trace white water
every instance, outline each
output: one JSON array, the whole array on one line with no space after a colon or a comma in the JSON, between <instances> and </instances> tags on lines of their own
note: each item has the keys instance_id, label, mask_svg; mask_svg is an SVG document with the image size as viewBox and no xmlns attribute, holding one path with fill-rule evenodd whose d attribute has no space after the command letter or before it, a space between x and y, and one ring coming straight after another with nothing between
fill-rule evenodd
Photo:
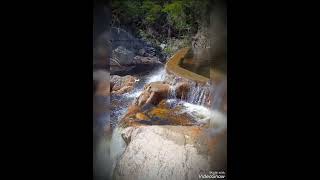
<instances>
[{"instance_id":1,"label":"white water","mask_svg":"<svg viewBox=\"0 0 320 180\"><path fill-rule=\"evenodd\" d=\"M227 116L223 113L216 110L212 110L200 105L197 105L186 102L183 102L182 104L185 108L184 112L186 112L196 119L197 121L201 123L205 123L209 125L209 128L212 128L218 131L225 129L227 126Z\"/></svg>"},{"instance_id":2,"label":"white water","mask_svg":"<svg viewBox=\"0 0 320 180\"><path fill-rule=\"evenodd\" d=\"M207 102L207 99L206 99L210 92L210 86L209 84L203 85L198 85L195 83L193 83L191 87L191 89L189 93L187 102L194 104L203 105Z\"/></svg>"},{"instance_id":3,"label":"white water","mask_svg":"<svg viewBox=\"0 0 320 180\"><path fill-rule=\"evenodd\" d=\"M139 85L135 88L133 92L130 92L123 95L123 99L124 97L128 103L132 102L136 98L142 93L144 89L144 85L154 82L161 81L166 81L170 82L171 86L168 98L168 102L172 101L176 104L178 102L182 102L185 109L183 110L192 116L200 122L207 123L213 126L222 127L226 127L226 118L224 114L214 109L219 109L221 102L221 95L223 90L224 85L216 87L208 83L204 85L200 85L193 82L189 82L190 88L186 101L177 100L176 97L175 87L176 83L181 81L181 78L177 77L167 74L165 68L161 68L153 72L150 72L148 76L140 77ZM120 107L117 111L117 121L119 121L126 111L128 107ZM210 109L206 108L205 106L208 102L212 100L208 98L211 92L213 94L213 101L211 104L212 105ZM203 116L205 118L199 118Z\"/></svg>"},{"instance_id":4,"label":"white water","mask_svg":"<svg viewBox=\"0 0 320 180\"><path fill-rule=\"evenodd\" d=\"M163 81L165 79L166 73L165 68L160 68L160 69L152 73L152 75L147 78L146 83L147 84L151 83L152 82Z\"/></svg>"},{"instance_id":5,"label":"white water","mask_svg":"<svg viewBox=\"0 0 320 180\"><path fill-rule=\"evenodd\" d=\"M209 128L210 129L214 132L219 132L227 128L227 115L217 110L213 110L204 106L190 103L188 102L175 99L170 99L166 101L169 105L170 107L174 107L178 106L182 108L181 109L178 113L182 114L186 113L191 116L193 120L200 124L208 124Z\"/></svg>"},{"instance_id":6,"label":"white water","mask_svg":"<svg viewBox=\"0 0 320 180\"><path fill-rule=\"evenodd\" d=\"M135 98L139 97L142 92L142 89L135 89L137 90L134 90L134 92L129 93L131 92L125 94L123 95L129 98Z\"/></svg>"},{"instance_id":7,"label":"white water","mask_svg":"<svg viewBox=\"0 0 320 180\"><path fill-rule=\"evenodd\" d=\"M158 81L164 81L166 74L164 67L159 69L153 72L150 72L149 75L139 77L139 81L133 91L124 94L116 101L123 101L127 102L127 104L120 106L116 107L115 111L114 109L113 112L113 116L111 117L111 121L115 126L112 127L115 128L118 123L120 119L122 119L126 112L128 107L132 101L140 96L144 89L144 85L147 84Z\"/></svg>"},{"instance_id":8,"label":"white water","mask_svg":"<svg viewBox=\"0 0 320 180\"><path fill-rule=\"evenodd\" d=\"M163 68L161 68L155 71L156 72L151 72L151 74L149 76L145 77L145 83L143 84L148 84L154 82L160 81L164 81L166 74L165 69ZM129 98L135 98L139 97L139 96L143 91L143 86L141 86L136 88L135 88L133 92L129 92L123 95L126 97Z\"/></svg>"}]
</instances>

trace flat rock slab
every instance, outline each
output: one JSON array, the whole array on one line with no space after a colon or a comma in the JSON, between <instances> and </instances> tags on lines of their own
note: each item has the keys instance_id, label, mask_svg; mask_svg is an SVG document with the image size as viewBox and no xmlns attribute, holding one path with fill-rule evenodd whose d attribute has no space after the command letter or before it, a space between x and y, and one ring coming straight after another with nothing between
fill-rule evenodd
<instances>
[{"instance_id":1,"label":"flat rock slab","mask_svg":"<svg viewBox=\"0 0 320 180\"><path fill-rule=\"evenodd\" d=\"M224 134L213 137L208 136L205 128L189 126L140 126L138 127L128 127L120 131L122 137L127 145L124 151L119 158L113 172L113 179L128 179L151 180L163 179L172 180L198 179L201 172L215 171L223 166L225 161L226 145L224 140L226 135Z\"/></svg>"}]
</instances>

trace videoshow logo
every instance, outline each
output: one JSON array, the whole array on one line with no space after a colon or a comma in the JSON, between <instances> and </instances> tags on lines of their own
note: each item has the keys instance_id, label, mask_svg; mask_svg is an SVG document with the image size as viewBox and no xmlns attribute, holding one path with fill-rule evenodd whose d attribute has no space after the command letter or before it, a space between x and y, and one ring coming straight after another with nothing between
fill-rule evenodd
<instances>
[{"instance_id":1,"label":"videoshow logo","mask_svg":"<svg viewBox=\"0 0 320 180\"><path fill-rule=\"evenodd\" d=\"M209 171L209 173L200 173L199 175L199 179L225 179L226 176L224 171L218 171L220 172L216 171Z\"/></svg>"}]
</instances>

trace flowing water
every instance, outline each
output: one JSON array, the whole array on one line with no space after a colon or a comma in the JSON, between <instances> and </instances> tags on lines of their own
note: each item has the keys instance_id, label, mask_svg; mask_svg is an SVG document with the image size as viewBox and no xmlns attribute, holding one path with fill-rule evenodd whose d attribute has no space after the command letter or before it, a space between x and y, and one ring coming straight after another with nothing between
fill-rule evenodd
<instances>
[{"instance_id":1,"label":"flowing water","mask_svg":"<svg viewBox=\"0 0 320 180\"><path fill-rule=\"evenodd\" d=\"M157 69L148 71L147 69L142 73L133 75L139 79L134 88L133 91L120 95L112 95L110 101L112 106L111 107L110 119L113 131L111 141L107 143L110 148L110 163L108 167L111 173L111 177L117 161L125 150L126 144L121 136L122 128L117 126L118 123L126 113L129 106L133 101L136 98L142 93L146 84L159 81L165 81L171 85L168 96L164 103L167 110L174 112L176 116L181 116L182 119L186 117L192 121L192 125L199 126L207 126L210 134L214 135L226 129L227 127L227 115L219 110L223 100L223 94L226 89L226 80L219 84L212 84L209 82L205 85L189 81L190 89L186 99L182 100L176 98L175 86L179 82L181 82L182 78L171 75L167 73L164 67L160 67ZM169 113L162 117L160 125L170 124L172 114ZM162 107L152 107L161 109ZM208 102L210 102L210 106L208 106Z\"/></svg>"},{"instance_id":2,"label":"flowing water","mask_svg":"<svg viewBox=\"0 0 320 180\"><path fill-rule=\"evenodd\" d=\"M130 92L126 93L122 95L111 95L111 103L114 103L111 110L111 116L110 116L113 128L117 125L119 121L125 114L129 105L133 102L133 100L139 96L143 91L144 85L148 84L152 82L163 81L169 82L172 86L169 91L168 102L173 103L181 105L180 101L181 102L190 104L187 107L186 112L192 109L191 107L198 109L195 107L205 108L206 103L211 100L210 95L213 94L212 107L216 107L213 109L218 109L220 106L222 100L221 95L223 90L223 85L215 86L209 83L202 85L198 84L194 82L189 82L190 90L187 97L184 101L176 99L175 84L182 79L178 77L173 77L167 74L164 67L160 67L160 68L150 72L148 72L142 75L138 76L139 80L135 86L134 90ZM194 114L191 110L190 115ZM207 112L204 116L208 116ZM194 106L189 106L192 104Z\"/></svg>"},{"instance_id":3,"label":"flowing water","mask_svg":"<svg viewBox=\"0 0 320 180\"><path fill-rule=\"evenodd\" d=\"M111 103L112 105L110 118L111 120L112 128L115 128L119 121L125 114L129 105L132 103L135 98L139 97L139 96L143 91L144 85L153 82L159 81L163 81L165 77L165 70L163 66L159 68L151 71L136 75L136 76L139 80L135 86L134 90L129 92L122 95L112 95L111 98Z\"/></svg>"},{"instance_id":4,"label":"flowing water","mask_svg":"<svg viewBox=\"0 0 320 180\"><path fill-rule=\"evenodd\" d=\"M171 110L178 116L188 117L189 119L193 121L193 125L200 126L207 125L208 129L208 135L214 136L227 128L227 118L226 114L208 107L203 106L206 93L210 87L208 83L203 89L200 85L194 85L189 95L187 100L176 99L174 88L171 89L169 96L166 101L165 99L166 109ZM118 122L121 118L126 112L128 105L136 98L140 95L143 90L143 84L148 83L165 80L167 75L164 69L161 68L144 76L140 76L140 80L133 92L128 93L124 94L122 98L126 100L127 102L126 106L118 106L115 114L110 117ZM111 167L111 177L117 162L126 148L126 144L123 139L121 135L122 128L115 126L114 132L113 132L110 144L110 155L111 165L108 167ZM171 119L170 115L165 115L165 118ZM166 123L165 119L163 122Z\"/></svg>"}]
</instances>

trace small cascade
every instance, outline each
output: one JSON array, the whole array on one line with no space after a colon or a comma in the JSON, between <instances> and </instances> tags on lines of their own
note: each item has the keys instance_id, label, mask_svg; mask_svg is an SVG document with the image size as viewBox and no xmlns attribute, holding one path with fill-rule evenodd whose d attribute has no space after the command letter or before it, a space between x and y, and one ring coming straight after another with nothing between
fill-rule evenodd
<instances>
[{"instance_id":1,"label":"small cascade","mask_svg":"<svg viewBox=\"0 0 320 180\"><path fill-rule=\"evenodd\" d=\"M174 75L172 74L170 74L165 71L164 70L163 80L167 83L173 86L177 84L179 82L181 82L182 78Z\"/></svg>"},{"instance_id":2,"label":"small cascade","mask_svg":"<svg viewBox=\"0 0 320 180\"><path fill-rule=\"evenodd\" d=\"M152 83L150 82L164 81L166 77L166 70L163 68L161 68L156 71L157 72L152 73L152 75L147 78L146 83L147 84Z\"/></svg>"},{"instance_id":3,"label":"small cascade","mask_svg":"<svg viewBox=\"0 0 320 180\"><path fill-rule=\"evenodd\" d=\"M130 104L134 99L138 98L141 93L142 93L144 89L144 85L148 84L152 82L160 81L164 81L166 74L166 72L164 68L160 68L154 72L150 72L146 75L142 76L139 77L139 81L132 92L129 92L122 95L112 95L111 98L111 103L115 103L116 105L117 106L112 106L111 111L110 117L111 121L111 128L113 129L117 127L118 123L124 116ZM175 93L173 89L172 92L172 97L175 97Z\"/></svg>"},{"instance_id":4,"label":"small cascade","mask_svg":"<svg viewBox=\"0 0 320 180\"><path fill-rule=\"evenodd\" d=\"M176 97L176 87L175 86L171 86L169 90L168 100L169 99L175 99Z\"/></svg>"},{"instance_id":5,"label":"small cascade","mask_svg":"<svg viewBox=\"0 0 320 180\"><path fill-rule=\"evenodd\" d=\"M210 86L212 86L208 83L204 85L202 85L195 83L191 83L191 88L189 92L187 102L194 104L201 105L209 105L210 103L210 99L209 99L211 91L209 90L211 89Z\"/></svg>"},{"instance_id":6,"label":"small cascade","mask_svg":"<svg viewBox=\"0 0 320 180\"><path fill-rule=\"evenodd\" d=\"M174 90L176 86L179 82L187 82L190 86L190 88L186 101L193 104L202 105L206 106L210 105L211 101L210 97L212 92L211 92L212 87L210 83L202 84L186 79L183 78L172 74L170 74L164 71L163 76L164 77L163 80L167 83L171 85L172 87L169 92L169 98L175 98L176 96L176 92L174 92Z\"/></svg>"}]
</instances>

